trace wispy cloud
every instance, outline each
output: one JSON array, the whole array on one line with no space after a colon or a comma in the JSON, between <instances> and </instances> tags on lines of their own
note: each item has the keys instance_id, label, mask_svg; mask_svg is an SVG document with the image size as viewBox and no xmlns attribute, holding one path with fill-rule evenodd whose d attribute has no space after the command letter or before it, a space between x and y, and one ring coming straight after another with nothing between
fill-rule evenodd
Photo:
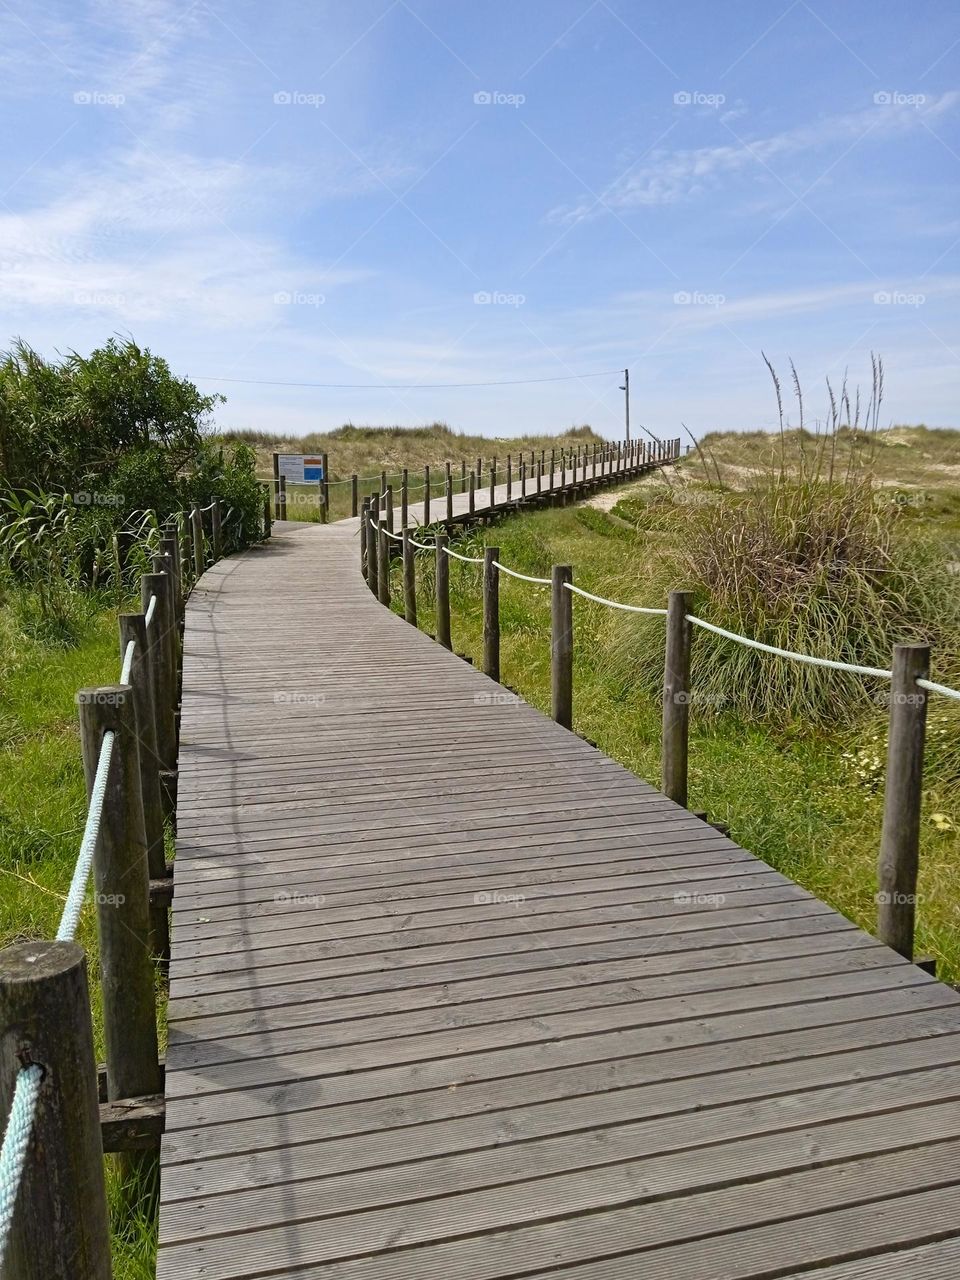
<instances>
[{"instance_id":1,"label":"wispy cloud","mask_svg":"<svg viewBox=\"0 0 960 1280\"><path fill-rule=\"evenodd\" d=\"M548 213L548 220L565 226L603 215L605 209L626 210L648 206L666 205L704 195L727 177L781 158L815 151L838 144L848 144L873 132L885 137L907 133L955 108L960 101L960 91L951 91L936 97L930 96L919 104L875 103L865 110L826 118L818 122L754 140L738 140L731 130L731 141L721 145L691 149L657 149L640 166L629 170L605 190L602 205L590 199L556 207ZM731 114L726 112L725 124L731 124Z\"/></svg>"}]
</instances>

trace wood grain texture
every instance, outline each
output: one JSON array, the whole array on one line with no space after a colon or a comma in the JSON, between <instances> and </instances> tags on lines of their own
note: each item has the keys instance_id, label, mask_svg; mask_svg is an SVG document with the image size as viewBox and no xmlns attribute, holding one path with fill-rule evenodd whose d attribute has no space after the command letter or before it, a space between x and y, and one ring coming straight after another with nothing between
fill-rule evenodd
<instances>
[{"instance_id":1,"label":"wood grain texture","mask_svg":"<svg viewBox=\"0 0 960 1280\"><path fill-rule=\"evenodd\" d=\"M272 542L210 567L187 605L158 1280L495 1278L538 1276L748 1280L793 1274L839 1280L955 1276L960 1257L960 998L779 874L380 605L359 572L358 519L325 526L276 526ZM470 492L453 495L454 518L467 512ZM490 499L478 483L472 498L480 516Z\"/></svg>"}]
</instances>

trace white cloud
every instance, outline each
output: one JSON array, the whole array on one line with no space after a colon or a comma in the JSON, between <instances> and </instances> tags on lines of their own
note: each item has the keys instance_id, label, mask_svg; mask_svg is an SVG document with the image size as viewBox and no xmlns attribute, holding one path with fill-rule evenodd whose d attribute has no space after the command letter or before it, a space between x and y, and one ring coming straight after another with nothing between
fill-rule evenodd
<instances>
[{"instance_id":1,"label":"white cloud","mask_svg":"<svg viewBox=\"0 0 960 1280\"><path fill-rule=\"evenodd\" d=\"M826 118L816 123L755 140L742 140L731 134L731 143L694 149L656 150L638 167L629 169L604 190L602 203L589 196L576 204L557 207L549 213L548 220L568 226L602 214L606 207L619 210L669 204L703 195L726 176L769 163L778 158L817 150L833 144L852 143L872 133L888 137L908 132L954 108L960 100L960 91L951 91L917 105L875 104L862 111Z\"/></svg>"}]
</instances>

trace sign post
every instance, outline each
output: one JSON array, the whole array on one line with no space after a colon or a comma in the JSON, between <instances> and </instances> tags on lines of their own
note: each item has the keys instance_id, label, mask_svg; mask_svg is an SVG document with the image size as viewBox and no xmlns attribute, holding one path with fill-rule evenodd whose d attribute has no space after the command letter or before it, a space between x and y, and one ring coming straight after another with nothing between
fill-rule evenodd
<instances>
[{"instance_id":1,"label":"sign post","mask_svg":"<svg viewBox=\"0 0 960 1280\"><path fill-rule=\"evenodd\" d=\"M322 509L327 492L326 479L326 455L307 455L274 452L273 461L275 484L278 491L282 480L286 485L292 484L303 485L317 484L318 488L318 498ZM321 509L321 517L326 515L325 510Z\"/></svg>"}]
</instances>

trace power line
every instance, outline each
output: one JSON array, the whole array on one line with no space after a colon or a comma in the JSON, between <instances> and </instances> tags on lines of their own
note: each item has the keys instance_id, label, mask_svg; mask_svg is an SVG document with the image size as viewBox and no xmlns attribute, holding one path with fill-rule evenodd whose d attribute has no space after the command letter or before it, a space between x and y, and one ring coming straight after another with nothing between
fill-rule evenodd
<instances>
[{"instance_id":1,"label":"power line","mask_svg":"<svg viewBox=\"0 0 960 1280\"><path fill-rule=\"evenodd\" d=\"M326 389L403 390L473 388L495 386L528 385L576 380L617 375L622 376L623 370L610 370L543 378L455 383L415 384L382 384L378 383L356 384L345 384L215 377L207 375L199 375L196 379L226 383L269 386L319 388Z\"/></svg>"}]
</instances>

